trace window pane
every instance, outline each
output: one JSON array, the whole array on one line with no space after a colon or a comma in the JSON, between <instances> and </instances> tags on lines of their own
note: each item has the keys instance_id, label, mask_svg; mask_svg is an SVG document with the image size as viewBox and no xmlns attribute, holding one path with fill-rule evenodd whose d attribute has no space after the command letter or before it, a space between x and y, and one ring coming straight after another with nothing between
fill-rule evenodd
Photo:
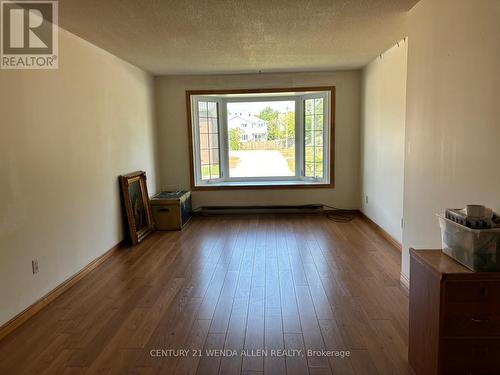
<instances>
[{"instance_id":1,"label":"window pane","mask_svg":"<svg viewBox=\"0 0 500 375\"><path fill-rule=\"evenodd\" d=\"M201 178L204 180L210 179L210 165L202 165L201 168Z\"/></svg>"},{"instance_id":2,"label":"window pane","mask_svg":"<svg viewBox=\"0 0 500 375\"><path fill-rule=\"evenodd\" d=\"M305 102L305 115L313 115L314 113L314 99L306 99Z\"/></svg>"},{"instance_id":3,"label":"window pane","mask_svg":"<svg viewBox=\"0 0 500 375\"><path fill-rule=\"evenodd\" d=\"M315 151L314 160L315 162L319 162L321 163L323 162L324 152L324 148L322 147L316 147Z\"/></svg>"},{"instance_id":4,"label":"window pane","mask_svg":"<svg viewBox=\"0 0 500 375\"><path fill-rule=\"evenodd\" d=\"M305 134L305 146L313 146L314 144L314 132L310 131L306 131Z\"/></svg>"},{"instance_id":5,"label":"window pane","mask_svg":"<svg viewBox=\"0 0 500 375\"><path fill-rule=\"evenodd\" d=\"M295 101L289 100L272 101L232 102L227 103L228 121L229 178L271 177L295 176ZM313 128L313 119L310 123Z\"/></svg>"},{"instance_id":6,"label":"window pane","mask_svg":"<svg viewBox=\"0 0 500 375\"><path fill-rule=\"evenodd\" d=\"M201 100L198 104L198 115L201 119L201 117L206 117L208 116L207 103L208 102L201 102Z\"/></svg>"},{"instance_id":7,"label":"window pane","mask_svg":"<svg viewBox=\"0 0 500 375\"><path fill-rule=\"evenodd\" d=\"M219 164L211 164L210 167L210 176L212 179L215 178L219 178L220 176L220 171Z\"/></svg>"},{"instance_id":8,"label":"window pane","mask_svg":"<svg viewBox=\"0 0 500 375\"><path fill-rule=\"evenodd\" d=\"M323 114L323 98L316 98L314 101L314 113L317 114Z\"/></svg>"},{"instance_id":9,"label":"window pane","mask_svg":"<svg viewBox=\"0 0 500 375\"><path fill-rule=\"evenodd\" d=\"M200 133L208 133L208 119L206 118L199 118L199 129Z\"/></svg>"},{"instance_id":10,"label":"window pane","mask_svg":"<svg viewBox=\"0 0 500 375\"><path fill-rule=\"evenodd\" d=\"M315 163L315 173L314 177L319 178L323 178L323 164L321 163Z\"/></svg>"},{"instance_id":11,"label":"window pane","mask_svg":"<svg viewBox=\"0 0 500 375\"><path fill-rule=\"evenodd\" d=\"M324 152L324 128L324 98L315 98L313 99L307 99L303 102L306 108L304 121L305 125L304 140L305 144L304 159L304 173L306 177L323 178ZM308 113L313 113L313 116L308 115ZM308 118L312 118L312 122Z\"/></svg>"},{"instance_id":12,"label":"window pane","mask_svg":"<svg viewBox=\"0 0 500 375\"><path fill-rule=\"evenodd\" d=\"M218 134L212 134L214 133L210 134L209 135L209 147L212 149L218 149L219 147L219 145Z\"/></svg>"},{"instance_id":13,"label":"window pane","mask_svg":"<svg viewBox=\"0 0 500 375\"><path fill-rule=\"evenodd\" d=\"M209 124L207 132L212 133L218 133L218 119L216 118L209 118L208 121Z\"/></svg>"},{"instance_id":14,"label":"window pane","mask_svg":"<svg viewBox=\"0 0 500 375\"><path fill-rule=\"evenodd\" d=\"M200 148L201 150L208 149L209 147L209 136L207 133L204 133L200 134Z\"/></svg>"},{"instance_id":15,"label":"window pane","mask_svg":"<svg viewBox=\"0 0 500 375\"><path fill-rule=\"evenodd\" d=\"M314 177L314 164L312 163L306 163L305 166L305 176L310 177Z\"/></svg>"},{"instance_id":16,"label":"window pane","mask_svg":"<svg viewBox=\"0 0 500 375\"><path fill-rule=\"evenodd\" d=\"M305 158L306 162L314 162L314 147L312 146L306 146L305 149Z\"/></svg>"},{"instance_id":17,"label":"window pane","mask_svg":"<svg viewBox=\"0 0 500 375\"><path fill-rule=\"evenodd\" d=\"M201 164L204 165L210 164L210 159L209 150L201 150L200 154Z\"/></svg>"},{"instance_id":18,"label":"window pane","mask_svg":"<svg viewBox=\"0 0 500 375\"><path fill-rule=\"evenodd\" d=\"M208 102L208 117L215 118L217 118L218 117L217 112L217 103L213 102Z\"/></svg>"},{"instance_id":19,"label":"window pane","mask_svg":"<svg viewBox=\"0 0 500 375\"><path fill-rule=\"evenodd\" d=\"M323 130L324 119L323 115L315 115L314 124L315 131L316 130Z\"/></svg>"},{"instance_id":20,"label":"window pane","mask_svg":"<svg viewBox=\"0 0 500 375\"><path fill-rule=\"evenodd\" d=\"M219 163L219 149L212 149L214 150L210 150L210 163Z\"/></svg>"},{"instance_id":21,"label":"window pane","mask_svg":"<svg viewBox=\"0 0 500 375\"><path fill-rule=\"evenodd\" d=\"M216 178L220 178L219 153L219 139L218 116L218 111L217 102L203 101L198 102L199 143L199 147L201 170L201 178L204 180Z\"/></svg>"},{"instance_id":22,"label":"window pane","mask_svg":"<svg viewBox=\"0 0 500 375\"><path fill-rule=\"evenodd\" d=\"M195 171L198 179L208 180L221 178L225 180L240 179L257 180L253 177L262 178L304 176L320 179L324 177L324 168L328 166L328 157L324 154L328 141L324 133L329 131L326 121L327 103L324 98L325 92L311 93L304 92L300 94L280 97L275 94L256 94L248 95L248 101L242 102L242 97L224 96L193 96L195 104L191 115L198 117L193 120L193 138L195 145ZM301 132L297 135L301 141L297 150L295 139L296 125ZM227 129L225 128L226 120L220 121L219 116L221 109L227 116ZM295 119L295 110L301 111L302 119ZM302 165L296 167L296 153L300 158ZM307 99L297 103L299 95L306 95ZM229 173L222 171L221 163L228 167ZM221 123L225 124L222 133L219 128Z\"/></svg>"},{"instance_id":23,"label":"window pane","mask_svg":"<svg viewBox=\"0 0 500 375\"><path fill-rule=\"evenodd\" d=\"M305 118L305 130L308 131L312 130L313 128L314 119L314 115L306 115Z\"/></svg>"},{"instance_id":24,"label":"window pane","mask_svg":"<svg viewBox=\"0 0 500 375\"><path fill-rule=\"evenodd\" d=\"M314 145L318 147L323 147L323 132L315 131L314 134Z\"/></svg>"}]
</instances>

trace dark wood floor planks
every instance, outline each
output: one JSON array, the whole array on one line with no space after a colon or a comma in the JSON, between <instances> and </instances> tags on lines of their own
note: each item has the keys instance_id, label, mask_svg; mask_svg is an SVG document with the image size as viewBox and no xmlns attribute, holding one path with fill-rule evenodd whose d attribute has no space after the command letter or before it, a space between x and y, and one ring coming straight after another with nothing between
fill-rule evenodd
<instances>
[{"instance_id":1,"label":"dark wood floor planks","mask_svg":"<svg viewBox=\"0 0 500 375\"><path fill-rule=\"evenodd\" d=\"M322 216L278 215L249 215L241 216L197 217L181 232L157 232L133 249L126 249L115 255L13 333L0 342L0 374L333 374L407 374L408 297L399 284L400 253L359 216L349 223L335 223ZM350 351L350 357L323 356L321 350ZM292 350L303 355L285 356L284 349ZM315 355L307 356L306 350L315 351ZM259 355L262 350L267 350L267 356ZM244 349L247 356L240 355Z\"/></svg>"}]
</instances>

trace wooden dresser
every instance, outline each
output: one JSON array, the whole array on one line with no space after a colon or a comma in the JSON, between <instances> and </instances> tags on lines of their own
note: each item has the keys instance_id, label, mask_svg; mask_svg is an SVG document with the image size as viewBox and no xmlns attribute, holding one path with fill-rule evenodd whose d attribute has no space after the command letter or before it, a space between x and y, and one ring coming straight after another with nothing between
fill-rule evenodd
<instances>
[{"instance_id":1,"label":"wooden dresser","mask_svg":"<svg viewBox=\"0 0 500 375\"><path fill-rule=\"evenodd\" d=\"M491 374L500 374L500 273L479 273L471 271L438 250L418 250L410 249L410 306L409 329L409 363L416 375L447 374L460 375Z\"/></svg>"}]
</instances>

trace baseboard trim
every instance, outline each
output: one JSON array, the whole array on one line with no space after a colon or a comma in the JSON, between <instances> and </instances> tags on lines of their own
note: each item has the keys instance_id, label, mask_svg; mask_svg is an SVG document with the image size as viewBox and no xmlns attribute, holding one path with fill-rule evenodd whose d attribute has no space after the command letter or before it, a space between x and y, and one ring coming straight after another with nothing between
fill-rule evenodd
<instances>
[{"instance_id":1,"label":"baseboard trim","mask_svg":"<svg viewBox=\"0 0 500 375\"><path fill-rule=\"evenodd\" d=\"M401 272L400 275L400 282L401 284L408 293L409 291L409 279L406 275Z\"/></svg>"},{"instance_id":2,"label":"baseboard trim","mask_svg":"<svg viewBox=\"0 0 500 375\"><path fill-rule=\"evenodd\" d=\"M113 255L120 249L124 247L124 242L122 241L91 262L75 274L60 284L51 291L0 327L0 341L27 321L62 294L68 290Z\"/></svg>"},{"instance_id":3,"label":"baseboard trim","mask_svg":"<svg viewBox=\"0 0 500 375\"><path fill-rule=\"evenodd\" d=\"M392 245L400 251L402 251L402 244L393 237L380 226L367 216L361 211L359 211L360 214L374 229Z\"/></svg>"}]
</instances>

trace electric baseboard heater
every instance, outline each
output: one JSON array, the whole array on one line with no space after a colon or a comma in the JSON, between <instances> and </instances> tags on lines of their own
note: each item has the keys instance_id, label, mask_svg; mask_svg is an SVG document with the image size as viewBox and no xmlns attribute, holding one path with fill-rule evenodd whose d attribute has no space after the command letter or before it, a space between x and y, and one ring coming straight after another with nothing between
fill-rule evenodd
<instances>
[{"instance_id":1,"label":"electric baseboard heater","mask_svg":"<svg viewBox=\"0 0 500 375\"><path fill-rule=\"evenodd\" d=\"M319 213L323 212L323 204L311 204L309 205L277 205L255 206L204 206L195 211L196 213L204 215L241 214L281 213Z\"/></svg>"}]
</instances>

